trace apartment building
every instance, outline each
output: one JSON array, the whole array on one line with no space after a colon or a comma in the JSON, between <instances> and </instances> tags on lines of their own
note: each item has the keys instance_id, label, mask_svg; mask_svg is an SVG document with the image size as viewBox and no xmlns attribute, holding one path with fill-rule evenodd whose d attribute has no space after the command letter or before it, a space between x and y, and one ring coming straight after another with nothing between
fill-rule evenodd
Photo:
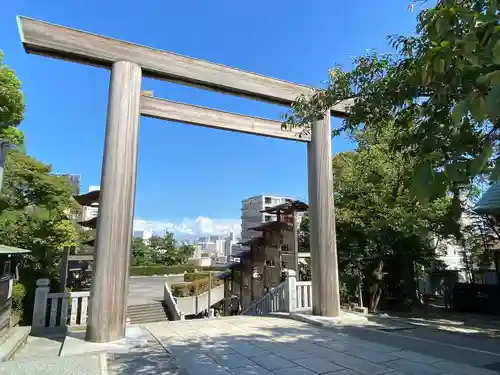
<instances>
[{"instance_id":1,"label":"apartment building","mask_svg":"<svg viewBox=\"0 0 500 375\"><path fill-rule=\"evenodd\" d=\"M242 200L241 217L242 222L241 227L241 241L245 241L258 236L262 236L261 232L250 230L253 228L258 226L263 223L267 222L276 221L277 219L276 215L260 212L263 210L284 203L294 201L294 198L266 195L260 195Z\"/></svg>"}]
</instances>

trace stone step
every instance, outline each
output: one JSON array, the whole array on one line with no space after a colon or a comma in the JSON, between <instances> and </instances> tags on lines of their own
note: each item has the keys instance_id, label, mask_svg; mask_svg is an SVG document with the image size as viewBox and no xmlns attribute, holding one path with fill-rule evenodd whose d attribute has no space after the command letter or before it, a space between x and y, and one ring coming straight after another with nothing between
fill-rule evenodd
<instances>
[{"instance_id":1,"label":"stone step","mask_svg":"<svg viewBox=\"0 0 500 375\"><path fill-rule=\"evenodd\" d=\"M16 351L20 350L27 341L28 337L30 333L31 327L27 326L21 327L14 327L7 331L6 335L3 339L0 345L0 362L4 362L9 360L15 355Z\"/></svg>"},{"instance_id":2,"label":"stone step","mask_svg":"<svg viewBox=\"0 0 500 375\"><path fill-rule=\"evenodd\" d=\"M134 310L142 310L159 309L163 309L163 306L161 302L159 302L157 303L146 304L140 305L131 305L127 306L127 310L129 311Z\"/></svg>"},{"instance_id":3,"label":"stone step","mask_svg":"<svg viewBox=\"0 0 500 375\"><path fill-rule=\"evenodd\" d=\"M133 319L131 317L130 322L130 324L138 325L140 324L151 323L168 321L168 319L165 315L164 317L148 317Z\"/></svg>"},{"instance_id":4,"label":"stone step","mask_svg":"<svg viewBox=\"0 0 500 375\"><path fill-rule=\"evenodd\" d=\"M128 307L127 312L133 312L158 311L164 311L163 306L159 305L159 306L150 307L140 308L129 308Z\"/></svg>"},{"instance_id":5,"label":"stone step","mask_svg":"<svg viewBox=\"0 0 500 375\"><path fill-rule=\"evenodd\" d=\"M158 302L158 303L145 304L141 305L132 305L127 307L127 318L129 318L131 324L140 324L156 322L161 321L168 321L168 318L162 304Z\"/></svg>"},{"instance_id":6,"label":"stone step","mask_svg":"<svg viewBox=\"0 0 500 375\"><path fill-rule=\"evenodd\" d=\"M126 317L130 319L132 323L135 321L139 320L152 319L163 320L167 319L167 318L166 314L147 314L143 315L129 315Z\"/></svg>"},{"instance_id":7,"label":"stone step","mask_svg":"<svg viewBox=\"0 0 500 375\"><path fill-rule=\"evenodd\" d=\"M152 310L150 311L131 311L127 312L127 316L135 316L152 315L165 315L165 311L161 310L160 311L156 310Z\"/></svg>"}]
</instances>

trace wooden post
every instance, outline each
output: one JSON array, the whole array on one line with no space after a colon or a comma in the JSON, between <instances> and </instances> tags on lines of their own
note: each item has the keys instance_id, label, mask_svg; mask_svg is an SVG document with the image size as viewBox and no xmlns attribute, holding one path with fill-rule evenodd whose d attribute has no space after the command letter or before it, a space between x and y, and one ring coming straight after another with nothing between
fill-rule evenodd
<instances>
[{"instance_id":1,"label":"wooden post","mask_svg":"<svg viewBox=\"0 0 500 375\"><path fill-rule=\"evenodd\" d=\"M318 244L317 240L318 236L315 232L317 225L315 222L316 218L316 214L314 211L317 206L316 197L316 191L313 187L312 180L315 173L316 164L314 161L314 148L311 142L307 144L308 179L308 196L309 206L308 210L309 228L310 263L311 273L313 315L319 315L319 310L315 301L319 301L319 291L321 287L321 280L317 266L319 263L317 252Z\"/></svg>"},{"instance_id":2,"label":"wooden post","mask_svg":"<svg viewBox=\"0 0 500 375\"><path fill-rule=\"evenodd\" d=\"M300 282L299 263L299 254L298 256L299 251L298 236L297 214L298 213L294 209L292 213L293 223L293 245L294 263L296 275L296 277Z\"/></svg>"},{"instance_id":3,"label":"wooden post","mask_svg":"<svg viewBox=\"0 0 500 375\"><path fill-rule=\"evenodd\" d=\"M63 293L65 292L67 286L68 270L68 262L70 250L70 246L65 246L67 247L64 247L62 256L60 262L60 292Z\"/></svg>"},{"instance_id":4,"label":"wooden post","mask_svg":"<svg viewBox=\"0 0 500 375\"><path fill-rule=\"evenodd\" d=\"M334 213L331 137L330 117L329 112L324 118L316 121L313 125L311 131L311 141L308 145L308 174L309 196L310 242L313 298L313 315L335 317L340 315L340 301L339 288Z\"/></svg>"},{"instance_id":5,"label":"wooden post","mask_svg":"<svg viewBox=\"0 0 500 375\"><path fill-rule=\"evenodd\" d=\"M109 342L125 337L126 319L126 304L134 210L140 110L140 95L142 74L140 66L130 62L120 61L112 64L102 174L98 225L97 223L94 272L86 338L89 342Z\"/></svg>"}]
</instances>

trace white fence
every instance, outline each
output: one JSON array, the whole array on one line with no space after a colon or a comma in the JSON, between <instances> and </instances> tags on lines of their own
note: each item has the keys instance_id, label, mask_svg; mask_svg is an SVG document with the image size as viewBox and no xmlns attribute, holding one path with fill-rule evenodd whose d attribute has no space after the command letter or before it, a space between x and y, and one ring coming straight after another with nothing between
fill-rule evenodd
<instances>
[{"instance_id":1,"label":"white fence","mask_svg":"<svg viewBox=\"0 0 500 375\"><path fill-rule=\"evenodd\" d=\"M202 312L208 309L208 307L215 304L220 301L224 299L224 284L211 289L210 304L208 302L208 292L205 292L197 296L183 297L174 297L178 310L184 315L194 315Z\"/></svg>"},{"instance_id":2,"label":"white fence","mask_svg":"<svg viewBox=\"0 0 500 375\"><path fill-rule=\"evenodd\" d=\"M301 281L296 283L296 300L295 311L307 311L312 309L312 281Z\"/></svg>"},{"instance_id":3,"label":"white fence","mask_svg":"<svg viewBox=\"0 0 500 375\"><path fill-rule=\"evenodd\" d=\"M49 287L50 281L47 279L39 279L37 282L37 288L35 294L35 298L32 325L32 332L38 332L48 330L66 329L68 326L73 327L86 326L87 322L88 308L90 292L76 292L54 293L49 293Z\"/></svg>"},{"instance_id":4,"label":"white fence","mask_svg":"<svg viewBox=\"0 0 500 375\"><path fill-rule=\"evenodd\" d=\"M243 312L244 315L266 315L273 312L284 312L289 311L289 297L287 291L289 285L289 281L288 279L272 289L266 294L261 298L253 303L250 307Z\"/></svg>"},{"instance_id":5,"label":"white fence","mask_svg":"<svg viewBox=\"0 0 500 375\"><path fill-rule=\"evenodd\" d=\"M275 288L274 288L261 298L253 303L250 307L242 313L246 315L266 315L275 312L294 312L307 311L312 309L312 285L311 281L296 281L296 273L292 270L288 270L287 279Z\"/></svg>"}]
</instances>

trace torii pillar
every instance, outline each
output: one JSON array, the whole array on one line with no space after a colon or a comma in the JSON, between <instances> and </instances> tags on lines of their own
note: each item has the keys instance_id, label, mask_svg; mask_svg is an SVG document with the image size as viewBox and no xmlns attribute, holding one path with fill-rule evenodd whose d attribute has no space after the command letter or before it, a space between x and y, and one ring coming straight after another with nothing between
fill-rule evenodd
<instances>
[{"instance_id":1,"label":"torii pillar","mask_svg":"<svg viewBox=\"0 0 500 375\"><path fill-rule=\"evenodd\" d=\"M125 336L127 296L130 258L132 239L137 164L141 85L142 77L141 67L131 62L119 61L112 65L110 82L101 186L98 223L96 235L95 256L96 258L91 293L91 300L85 340L93 342L107 342L120 339Z\"/></svg>"}]
</instances>

